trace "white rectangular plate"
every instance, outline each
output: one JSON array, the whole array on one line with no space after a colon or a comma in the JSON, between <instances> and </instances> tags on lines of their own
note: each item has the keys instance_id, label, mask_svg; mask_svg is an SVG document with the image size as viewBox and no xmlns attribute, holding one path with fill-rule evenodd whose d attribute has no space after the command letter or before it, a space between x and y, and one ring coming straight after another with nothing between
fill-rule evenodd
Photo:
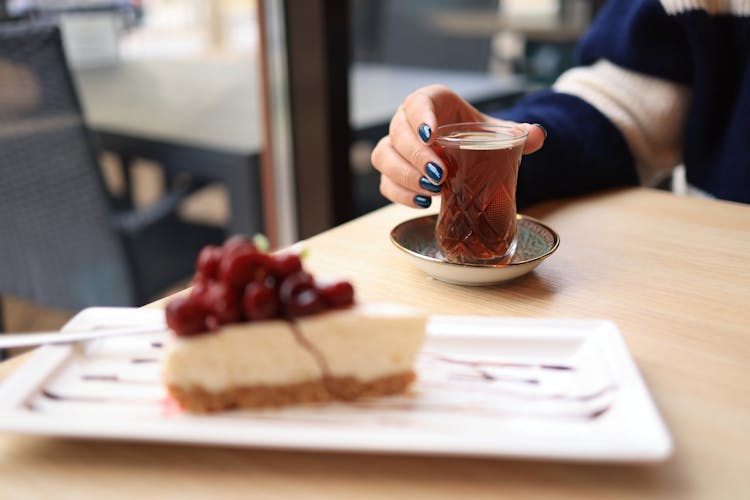
<instances>
[{"instance_id":1,"label":"white rectangular plate","mask_svg":"<svg viewBox=\"0 0 750 500\"><path fill-rule=\"evenodd\" d=\"M427 340L417 363L418 380L407 395L348 404L329 404L277 410L240 410L205 416L184 414L169 400L160 382L160 362L168 336L167 332L97 340L74 345L51 345L41 348L0 386L0 430L23 433L91 438L330 451L375 452L619 462L654 462L666 459L673 450L670 437L615 325L606 321L580 320L548 320L435 316L429 319ZM124 308L93 308L82 311L66 325L65 330L162 323L162 311Z\"/></svg>"}]
</instances>

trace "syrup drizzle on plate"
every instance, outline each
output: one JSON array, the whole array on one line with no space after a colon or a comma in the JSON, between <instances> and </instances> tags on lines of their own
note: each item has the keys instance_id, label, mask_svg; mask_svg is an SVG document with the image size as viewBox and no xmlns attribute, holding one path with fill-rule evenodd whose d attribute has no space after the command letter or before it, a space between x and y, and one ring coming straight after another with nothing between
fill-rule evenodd
<instances>
[{"instance_id":1,"label":"syrup drizzle on plate","mask_svg":"<svg viewBox=\"0 0 750 500\"><path fill-rule=\"evenodd\" d=\"M456 413L477 415L569 420L595 420L608 412L618 388L616 384L607 382L587 391L567 390L567 379L575 378L579 369L576 365L556 362L530 362L516 359L459 357L447 353L424 349L417 361L418 380L409 395L365 400L345 404L350 410L366 412L376 410L386 411L391 415L382 421L402 425L409 412L415 411L439 414ZM54 412L57 405L66 403L146 405L163 406L163 398L138 397L137 387L149 388L151 392L161 390L160 372L152 367L159 364L164 344L160 341L149 342L137 355L120 358L113 372L82 367L72 382L42 387L38 396L56 405L28 403L27 408L36 412ZM325 414L330 405L312 405L321 410L320 419L313 417L316 422L342 423L340 419L351 418L351 415L338 417ZM271 413L271 417L294 421L298 407L287 414L280 412ZM268 412L249 412L248 416L269 418ZM114 389L131 385L136 391L127 390L123 393ZM307 415L295 420L308 421L311 417Z\"/></svg>"}]
</instances>

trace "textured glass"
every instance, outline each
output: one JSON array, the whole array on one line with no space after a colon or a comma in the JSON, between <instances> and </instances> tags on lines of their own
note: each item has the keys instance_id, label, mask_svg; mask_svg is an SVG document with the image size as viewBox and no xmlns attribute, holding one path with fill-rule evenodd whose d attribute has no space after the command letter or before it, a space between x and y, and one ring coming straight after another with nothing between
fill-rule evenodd
<instances>
[{"instance_id":1,"label":"textured glass","mask_svg":"<svg viewBox=\"0 0 750 500\"><path fill-rule=\"evenodd\" d=\"M442 203L436 229L436 239L438 247L447 260L460 263L501 264L509 262L516 247L517 235L515 194L518 169L525 140L525 131L511 127L494 129L482 124L476 130L468 124L461 124L460 130L439 130L449 135L439 135L434 148L443 161L446 175L442 191Z\"/></svg>"}]
</instances>

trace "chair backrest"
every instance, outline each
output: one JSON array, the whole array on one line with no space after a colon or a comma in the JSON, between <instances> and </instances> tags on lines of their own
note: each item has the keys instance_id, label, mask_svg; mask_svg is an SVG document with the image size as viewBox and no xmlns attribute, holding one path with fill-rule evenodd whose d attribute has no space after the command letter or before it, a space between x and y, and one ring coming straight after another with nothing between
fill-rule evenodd
<instances>
[{"instance_id":1,"label":"chair backrest","mask_svg":"<svg viewBox=\"0 0 750 500\"><path fill-rule=\"evenodd\" d=\"M65 59L59 29L53 26L0 23L0 294L8 293L46 305L72 309L95 305L131 305L134 301L134 289L129 277L131 273L123 243L113 224L110 204L84 123L81 109Z\"/></svg>"}]
</instances>

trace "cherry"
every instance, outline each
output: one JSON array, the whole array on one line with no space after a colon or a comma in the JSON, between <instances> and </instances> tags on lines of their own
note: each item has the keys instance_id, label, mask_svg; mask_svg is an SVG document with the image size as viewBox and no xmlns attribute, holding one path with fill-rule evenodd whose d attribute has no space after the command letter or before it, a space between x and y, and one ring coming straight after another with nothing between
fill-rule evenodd
<instances>
[{"instance_id":1,"label":"cherry","mask_svg":"<svg viewBox=\"0 0 750 500\"><path fill-rule=\"evenodd\" d=\"M190 295L184 295L172 299L167 305L165 314L167 325L174 331L177 336L191 336L202 332L206 330L206 324L207 312L200 302Z\"/></svg>"},{"instance_id":2,"label":"cherry","mask_svg":"<svg viewBox=\"0 0 750 500\"><path fill-rule=\"evenodd\" d=\"M268 273L270 258L267 254L260 253L253 247L238 248L226 255L220 266L219 273L219 280L237 289L244 289L248 283L256 281L263 281Z\"/></svg>"},{"instance_id":3,"label":"cherry","mask_svg":"<svg viewBox=\"0 0 750 500\"><path fill-rule=\"evenodd\" d=\"M221 326L221 321L216 315L212 314L208 314L205 321L206 329L208 331L214 331L218 330Z\"/></svg>"},{"instance_id":4,"label":"cherry","mask_svg":"<svg viewBox=\"0 0 750 500\"><path fill-rule=\"evenodd\" d=\"M203 302L213 317L221 324L236 322L242 320L242 312L241 296L238 291L224 283L218 282L214 282L209 285L203 298Z\"/></svg>"},{"instance_id":5,"label":"cherry","mask_svg":"<svg viewBox=\"0 0 750 500\"><path fill-rule=\"evenodd\" d=\"M295 295L308 288L315 288L315 283L311 274L304 271L300 271L285 278L281 283L279 290L279 297L283 305L284 304L291 301Z\"/></svg>"},{"instance_id":6,"label":"cherry","mask_svg":"<svg viewBox=\"0 0 750 500\"><path fill-rule=\"evenodd\" d=\"M284 279L279 288L279 298L284 310L286 316L290 318L314 314L321 311L326 308L326 304L316 288L314 280L310 274L304 271L299 271Z\"/></svg>"},{"instance_id":7,"label":"cherry","mask_svg":"<svg viewBox=\"0 0 750 500\"><path fill-rule=\"evenodd\" d=\"M195 297L200 300L205 296L212 281L206 278L201 275L196 275L191 282L191 286L190 295Z\"/></svg>"},{"instance_id":8,"label":"cherry","mask_svg":"<svg viewBox=\"0 0 750 500\"><path fill-rule=\"evenodd\" d=\"M279 279L283 279L290 275L302 270L302 263L300 258L297 254L291 253L284 253L280 254L272 255L270 269L272 274Z\"/></svg>"},{"instance_id":9,"label":"cherry","mask_svg":"<svg viewBox=\"0 0 750 500\"><path fill-rule=\"evenodd\" d=\"M276 317L279 310L279 302L275 288L263 283L253 282L248 285L245 290L243 300L243 307L246 317L250 320L262 320Z\"/></svg>"},{"instance_id":10,"label":"cherry","mask_svg":"<svg viewBox=\"0 0 750 500\"><path fill-rule=\"evenodd\" d=\"M202 249L197 258L196 263L196 276L199 276L209 280L217 278L220 264L223 254L223 249L213 245L208 245Z\"/></svg>"},{"instance_id":11,"label":"cherry","mask_svg":"<svg viewBox=\"0 0 750 500\"><path fill-rule=\"evenodd\" d=\"M350 282L343 281L317 286L312 275L304 271L300 256L294 253L285 253L273 255L262 252L248 237L234 236L226 241L222 247L208 246L203 249L196 260L196 271L189 294L177 297L169 302L166 311L167 324L181 337L218 329L224 324L246 320L251 321L265 320L277 317L292 318L314 314L326 309L351 305L354 301L354 291Z\"/></svg>"},{"instance_id":12,"label":"cherry","mask_svg":"<svg viewBox=\"0 0 750 500\"><path fill-rule=\"evenodd\" d=\"M352 305L354 302L354 290L352 285L347 281L341 281L325 285L319 288L320 294L328 306L333 307L340 307Z\"/></svg>"}]
</instances>

